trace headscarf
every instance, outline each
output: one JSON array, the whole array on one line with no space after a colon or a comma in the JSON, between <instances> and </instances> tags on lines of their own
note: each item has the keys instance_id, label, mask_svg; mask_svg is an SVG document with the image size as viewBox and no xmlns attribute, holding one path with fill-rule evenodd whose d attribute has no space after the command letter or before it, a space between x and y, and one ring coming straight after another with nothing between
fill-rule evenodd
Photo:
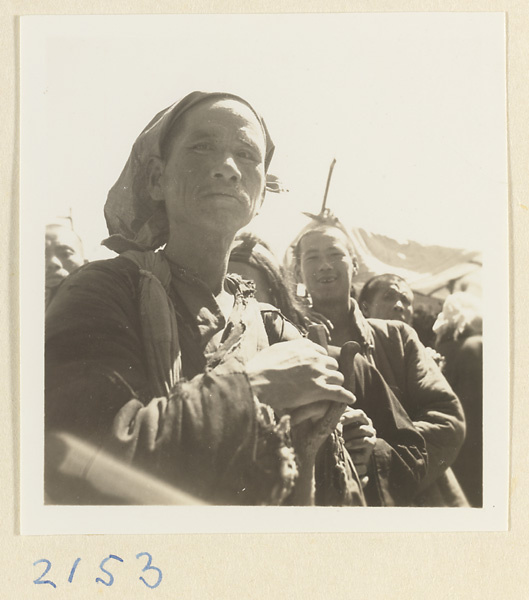
<instances>
[{"instance_id":1,"label":"headscarf","mask_svg":"<svg viewBox=\"0 0 529 600\"><path fill-rule=\"evenodd\" d=\"M432 328L433 331L439 339L450 333L455 341L463 334L467 335L482 334L482 315L480 299L467 292L456 292L445 299L442 311L438 316Z\"/></svg>"},{"instance_id":2,"label":"headscarf","mask_svg":"<svg viewBox=\"0 0 529 600\"><path fill-rule=\"evenodd\" d=\"M158 113L145 128L135 142L128 160L118 180L109 192L104 211L106 221L110 236L101 243L119 254L127 250L155 250L168 241L169 226L164 203L152 200L147 189L148 165L152 157L162 158L162 149L177 120L192 107L205 100L220 99L231 99L243 103L251 109L262 127L266 142L265 167L267 172L274 150L274 146L264 121L247 101L233 94L219 92L209 93L194 91L181 100Z\"/></svg>"}]
</instances>

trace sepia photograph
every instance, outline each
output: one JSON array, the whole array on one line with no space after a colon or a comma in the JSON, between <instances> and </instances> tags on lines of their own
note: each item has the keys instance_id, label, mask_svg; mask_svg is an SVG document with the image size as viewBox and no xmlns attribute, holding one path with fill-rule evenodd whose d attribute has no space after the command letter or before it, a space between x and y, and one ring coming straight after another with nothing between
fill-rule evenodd
<instances>
[{"instance_id":1,"label":"sepia photograph","mask_svg":"<svg viewBox=\"0 0 529 600\"><path fill-rule=\"evenodd\" d=\"M20 513L22 534L350 531L448 531L507 529L509 442L509 262L505 16L501 13L351 13L346 14L67 16L26 16L20 23L20 238L20 309L21 318Z\"/></svg>"}]
</instances>

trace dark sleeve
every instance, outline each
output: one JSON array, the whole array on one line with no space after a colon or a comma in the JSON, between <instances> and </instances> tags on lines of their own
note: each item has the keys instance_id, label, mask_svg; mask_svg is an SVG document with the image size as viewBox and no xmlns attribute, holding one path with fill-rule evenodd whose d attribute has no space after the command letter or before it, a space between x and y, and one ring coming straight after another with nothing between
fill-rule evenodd
<instances>
[{"instance_id":1,"label":"dark sleeve","mask_svg":"<svg viewBox=\"0 0 529 600\"><path fill-rule=\"evenodd\" d=\"M147 384L141 342L136 293L139 270L129 261L120 258L109 261L102 261L89 264L68 277L62 284L46 312L46 369L45 376L46 398L46 429L65 429L90 441L95 441L110 430L113 415L132 398L147 399Z\"/></svg>"},{"instance_id":2,"label":"dark sleeve","mask_svg":"<svg viewBox=\"0 0 529 600\"><path fill-rule=\"evenodd\" d=\"M188 492L211 503L227 504L279 504L285 499L293 484L296 474L295 458L291 447L288 417L276 423L273 411L254 397L242 364L233 356L214 369L191 380L180 382L170 394L162 429L156 445L160 452L163 478L173 481Z\"/></svg>"},{"instance_id":3,"label":"dark sleeve","mask_svg":"<svg viewBox=\"0 0 529 600\"><path fill-rule=\"evenodd\" d=\"M166 398L153 398L149 395L136 297L138 270L129 260L120 258L88 265L65 281L48 309L46 327L46 433L67 432L89 443L94 449L94 454L109 453L203 500L218 503L281 503L294 479L293 455L289 454L288 426L284 423L276 424L270 411L255 400L241 362L231 359L189 381L181 380ZM53 501L80 504L107 501L101 497L100 490L88 489L87 481L100 481L99 473L64 473L68 460L52 464L47 460L46 470L47 492ZM120 502L120 494L116 493L115 501ZM113 495L107 488L103 495Z\"/></svg>"},{"instance_id":4,"label":"dark sleeve","mask_svg":"<svg viewBox=\"0 0 529 600\"><path fill-rule=\"evenodd\" d=\"M345 378L344 386L352 391L358 399L353 408L362 409L371 419L377 432L377 442L372 456L373 468L370 473L370 482L365 491L367 500L369 505L402 506L409 505L427 471L427 457L424 439L414 426L407 414L379 372L360 353L355 356L352 364L342 351L340 366Z\"/></svg>"},{"instance_id":5,"label":"dark sleeve","mask_svg":"<svg viewBox=\"0 0 529 600\"><path fill-rule=\"evenodd\" d=\"M460 401L433 359L427 352L412 327L401 327L405 355L406 375L406 393L409 413L417 429L423 436L426 442L429 461L428 474L421 486L423 489L436 480L456 459L465 437L465 422L463 410Z\"/></svg>"}]
</instances>

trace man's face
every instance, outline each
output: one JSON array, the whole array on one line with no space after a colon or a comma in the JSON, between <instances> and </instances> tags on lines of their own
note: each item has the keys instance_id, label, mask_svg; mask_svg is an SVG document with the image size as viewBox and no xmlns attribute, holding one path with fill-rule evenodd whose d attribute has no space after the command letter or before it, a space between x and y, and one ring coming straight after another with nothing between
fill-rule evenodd
<instances>
[{"instance_id":1,"label":"man's face","mask_svg":"<svg viewBox=\"0 0 529 600\"><path fill-rule=\"evenodd\" d=\"M375 293L371 302L366 305L367 311L369 317L390 320L400 320L411 325L413 314L413 293L409 286L404 282L397 280L393 280L379 286Z\"/></svg>"},{"instance_id":2,"label":"man's face","mask_svg":"<svg viewBox=\"0 0 529 600\"><path fill-rule=\"evenodd\" d=\"M321 305L330 301L349 302L352 280L356 272L356 268L343 235L338 230L330 229L326 230L310 232L301 239L299 249L301 274L302 280L312 298L314 305Z\"/></svg>"},{"instance_id":3,"label":"man's face","mask_svg":"<svg viewBox=\"0 0 529 600\"><path fill-rule=\"evenodd\" d=\"M74 232L66 227L60 226L49 226L46 230L46 246L45 250L46 266L46 287L51 288L55 287L75 269L84 264L83 251L80 241Z\"/></svg>"},{"instance_id":4,"label":"man's face","mask_svg":"<svg viewBox=\"0 0 529 600\"><path fill-rule=\"evenodd\" d=\"M204 101L183 115L173 142L160 179L171 231L180 228L197 228L201 230L231 234L248 224L260 207L264 194L266 180L264 164L266 143L263 131L257 118L247 106L234 100Z\"/></svg>"}]
</instances>

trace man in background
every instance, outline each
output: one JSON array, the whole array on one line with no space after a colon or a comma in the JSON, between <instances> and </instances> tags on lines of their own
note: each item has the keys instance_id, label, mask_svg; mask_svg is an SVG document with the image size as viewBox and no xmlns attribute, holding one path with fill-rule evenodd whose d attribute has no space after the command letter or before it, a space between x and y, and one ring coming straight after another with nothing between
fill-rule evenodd
<instances>
[{"instance_id":1,"label":"man in background","mask_svg":"<svg viewBox=\"0 0 529 600\"><path fill-rule=\"evenodd\" d=\"M46 225L45 244L45 253L46 263L45 282L46 290L45 301L46 309L54 296L58 286L70 273L87 262L84 257L83 245L81 239L75 232L72 227L65 224L54 223Z\"/></svg>"},{"instance_id":2,"label":"man in background","mask_svg":"<svg viewBox=\"0 0 529 600\"><path fill-rule=\"evenodd\" d=\"M365 284L362 290L358 301L365 317L384 319L400 320L410 325L412 324L414 295L408 283L401 277L397 275L389 273L373 277Z\"/></svg>"}]
</instances>

